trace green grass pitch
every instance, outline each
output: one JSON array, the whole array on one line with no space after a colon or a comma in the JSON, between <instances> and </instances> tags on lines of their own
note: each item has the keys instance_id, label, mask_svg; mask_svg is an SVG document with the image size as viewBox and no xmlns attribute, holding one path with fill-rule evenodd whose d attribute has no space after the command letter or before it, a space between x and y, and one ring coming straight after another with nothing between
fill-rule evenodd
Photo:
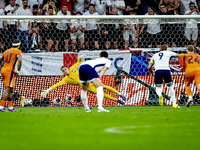
<instances>
[{"instance_id":1,"label":"green grass pitch","mask_svg":"<svg viewBox=\"0 0 200 150\"><path fill-rule=\"evenodd\" d=\"M132 150L157 149L155 150L172 149L181 150L200 149L199 143L200 137L200 106L192 106L188 108L182 105L181 109L174 109L171 107L104 107L110 111L110 113L98 113L96 107L92 107L92 112L88 113L84 112L84 108L74 107L67 108L65 107L61 108L57 107L39 108L16 108L20 112L0 112L0 145L1 149L32 150L93 150L124 150L128 149Z\"/></svg>"}]
</instances>

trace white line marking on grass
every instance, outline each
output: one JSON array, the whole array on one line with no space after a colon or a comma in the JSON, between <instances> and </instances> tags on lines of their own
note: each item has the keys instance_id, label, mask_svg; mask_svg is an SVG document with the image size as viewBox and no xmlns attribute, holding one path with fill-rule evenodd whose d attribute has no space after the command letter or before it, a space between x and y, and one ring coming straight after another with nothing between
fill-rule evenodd
<instances>
[{"instance_id":1,"label":"white line marking on grass","mask_svg":"<svg viewBox=\"0 0 200 150\"><path fill-rule=\"evenodd\" d=\"M103 131L109 133L124 134L131 134L135 132L136 131L132 131L134 130L132 129L141 128L141 131L139 132L146 134L150 132L142 130L145 128L149 128L152 126L148 125L144 125L146 126L129 126L115 127L107 128Z\"/></svg>"}]
</instances>

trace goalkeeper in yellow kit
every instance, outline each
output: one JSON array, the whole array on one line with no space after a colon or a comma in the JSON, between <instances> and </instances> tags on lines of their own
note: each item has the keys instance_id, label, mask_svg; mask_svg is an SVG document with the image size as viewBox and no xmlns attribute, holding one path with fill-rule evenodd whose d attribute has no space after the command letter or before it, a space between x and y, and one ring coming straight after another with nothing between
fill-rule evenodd
<instances>
[{"instance_id":1,"label":"goalkeeper in yellow kit","mask_svg":"<svg viewBox=\"0 0 200 150\"><path fill-rule=\"evenodd\" d=\"M65 76L61 81L56 84L55 84L48 89L43 91L41 94L42 97L46 97L46 96L49 92L53 90L59 86L67 84L70 84L75 85L81 87L81 84L79 78L79 73L78 68L80 64L81 63L83 58L85 58L85 56L81 56L78 60L78 62L68 69L66 66L62 66L61 69L62 73L66 75ZM105 98L116 101L121 104L125 104L124 103L126 100L126 98L120 93L111 87L104 85L103 87L104 89L114 93L118 95L123 99L121 100L112 97L109 95L104 93L104 98ZM93 84L94 83L90 83L88 89L89 92L96 94L98 92Z\"/></svg>"}]
</instances>

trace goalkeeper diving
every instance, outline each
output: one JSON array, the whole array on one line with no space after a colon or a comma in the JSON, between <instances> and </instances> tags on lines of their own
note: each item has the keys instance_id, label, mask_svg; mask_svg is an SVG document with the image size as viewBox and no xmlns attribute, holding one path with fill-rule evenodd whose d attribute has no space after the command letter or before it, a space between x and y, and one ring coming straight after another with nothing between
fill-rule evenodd
<instances>
[{"instance_id":1,"label":"goalkeeper diving","mask_svg":"<svg viewBox=\"0 0 200 150\"><path fill-rule=\"evenodd\" d=\"M81 55L81 57L79 58L77 63L72 66L68 69L66 66L62 66L61 69L62 72L65 76L61 81L56 84L55 84L48 89L46 90L42 90L43 92L41 94L42 97L46 97L46 96L49 92L62 85L69 84L74 85L80 87L81 87L81 84L79 78L79 73L78 68L82 61L86 56ZM109 95L104 93L104 98L110 99L111 100L116 101L121 104L125 104L124 103L126 100L126 98L119 92L113 88L109 86L104 85L103 88L104 89L109 91L118 95L122 98L122 100L115 98L114 98ZM96 94L98 92L93 84L94 83L90 83L88 89L89 92Z\"/></svg>"}]
</instances>

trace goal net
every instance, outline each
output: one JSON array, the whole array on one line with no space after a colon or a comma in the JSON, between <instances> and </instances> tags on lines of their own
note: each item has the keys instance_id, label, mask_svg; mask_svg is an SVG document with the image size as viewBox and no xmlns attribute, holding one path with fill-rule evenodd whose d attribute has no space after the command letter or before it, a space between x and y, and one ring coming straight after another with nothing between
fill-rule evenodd
<instances>
[{"instance_id":1,"label":"goal net","mask_svg":"<svg viewBox=\"0 0 200 150\"><path fill-rule=\"evenodd\" d=\"M60 99L60 106L69 106L69 104L66 100L67 93L72 96L71 106L78 106L83 104L75 100L80 96L80 87L74 85L68 84L59 87L52 91L47 95L49 103L46 105L45 100L40 96L42 89L47 89L58 82L64 77L60 69L64 64L69 68L76 64L78 59L82 55L86 55L83 61L89 60L99 57L99 53L104 50L109 53L109 58L112 62L111 68L109 68L102 80L104 84L113 88L124 95L127 99L125 106L136 106L157 105L157 97L155 90L154 78L148 73L148 64L153 54L159 51L160 46L166 44L169 51L173 51L177 53L186 53L186 45L194 45L198 54L199 52L199 39L198 41L199 16L161 16L157 15L149 16L139 16L135 15L123 16L116 16L112 15L108 16L34 16L30 18L27 16L2 16L0 19L0 24L2 24L2 28L0 28L0 46L1 54L7 49L12 47L12 42L15 38L21 40L21 50L23 54L23 63L20 75L16 77L14 89L14 93L19 94L18 100L16 97L16 105L20 106L20 100L22 96L37 101L36 106L54 106L53 99ZM179 70L180 67L178 58L173 57L170 61L170 67L172 72L177 102L181 105L185 105L187 98L184 88L184 73ZM171 105L169 91L164 84L163 90L165 105ZM88 92L88 96L89 106L97 106L97 100L95 94ZM104 101L104 106L122 106L115 101L105 98ZM191 86L195 100L195 105L200 103L196 88L193 82ZM114 99L120 99L119 94L105 90L104 92ZM120 76L121 82L118 83L114 78ZM18 29L15 24L11 24L11 21L20 24ZM1 79L1 94L3 90L3 80ZM117 69L121 69L121 73L117 75ZM27 30L23 30L26 25Z\"/></svg>"}]
</instances>

